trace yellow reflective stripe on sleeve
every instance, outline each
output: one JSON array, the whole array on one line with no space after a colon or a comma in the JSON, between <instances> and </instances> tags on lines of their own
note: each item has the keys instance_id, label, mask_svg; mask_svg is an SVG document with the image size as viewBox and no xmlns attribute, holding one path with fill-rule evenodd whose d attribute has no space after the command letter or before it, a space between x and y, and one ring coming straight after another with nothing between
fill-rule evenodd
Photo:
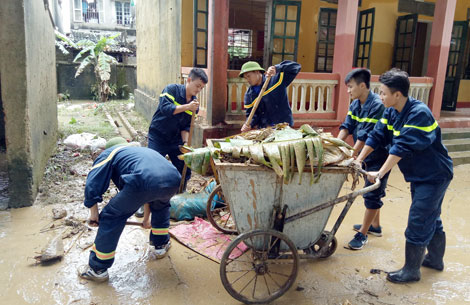
<instances>
[{"instance_id":1,"label":"yellow reflective stripe on sleeve","mask_svg":"<svg viewBox=\"0 0 470 305\"><path fill-rule=\"evenodd\" d=\"M374 124L378 122L378 119L370 118L367 117L363 118L358 117L354 115L353 115L351 111L348 111L348 114L352 119L362 123L363 122L374 123Z\"/></svg>"},{"instance_id":2,"label":"yellow reflective stripe on sleeve","mask_svg":"<svg viewBox=\"0 0 470 305\"><path fill-rule=\"evenodd\" d=\"M106 159L97 164L92 167L92 171L94 169L102 166L111 160L118 151L123 148L128 146L128 144L122 144L122 145L116 148L110 153Z\"/></svg>"},{"instance_id":3,"label":"yellow reflective stripe on sleeve","mask_svg":"<svg viewBox=\"0 0 470 305\"><path fill-rule=\"evenodd\" d=\"M171 99L176 106L181 106L181 104L177 102L176 102L175 98L171 95L167 93L162 93L164 94L160 94L160 97L165 97L165 96ZM184 112L192 116L192 112L188 110Z\"/></svg>"},{"instance_id":4,"label":"yellow reflective stripe on sleeve","mask_svg":"<svg viewBox=\"0 0 470 305\"><path fill-rule=\"evenodd\" d=\"M159 97L165 97L165 96L169 98L174 102L175 102L175 98L171 95L168 93L164 93L159 95L161 96Z\"/></svg>"},{"instance_id":5,"label":"yellow reflective stripe on sleeve","mask_svg":"<svg viewBox=\"0 0 470 305\"><path fill-rule=\"evenodd\" d=\"M153 235L167 235L169 231L169 228L152 228L151 230Z\"/></svg>"},{"instance_id":6,"label":"yellow reflective stripe on sleeve","mask_svg":"<svg viewBox=\"0 0 470 305\"><path fill-rule=\"evenodd\" d=\"M430 132L434 130L438 127L438 124L436 120L432 125L423 127L420 126L410 125L405 124L403 127L406 128L413 128L421 130L426 132Z\"/></svg>"},{"instance_id":7,"label":"yellow reflective stripe on sleeve","mask_svg":"<svg viewBox=\"0 0 470 305\"><path fill-rule=\"evenodd\" d=\"M94 243L92 249L92 250L96 255L98 259L102 260L106 260L113 259L115 255L115 251L109 252L110 253L105 253L101 252L96 249L96 245Z\"/></svg>"},{"instance_id":8,"label":"yellow reflective stripe on sleeve","mask_svg":"<svg viewBox=\"0 0 470 305\"><path fill-rule=\"evenodd\" d=\"M419 126L405 124L403 127L404 128L413 128L421 130L426 132L430 132L434 130L438 127L438 124L436 120L432 125L423 127ZM388 124L388 120L384 118L383 118L379 121L385 125L386 125L387 129L393 131L393 135L395 136L399 136L400 135L400 131L395 130L393 127L393 126Z\"/></svg>"},{"instance_id":9,"label":"yellow reflective stripe on sleeve","mask_svg":"<svg viewBox=\"0 0 470 305\"><path fill-rule=\"evenodd\" d=\"M392 125L390 125L388 124L388 120L384 118L381 118L380 121L383 124L387 127L387 129L392 131L394 136L398 136L400 135L400 131L395 130Z\"/></svg>"},{"instance_id":10,"label":"yellow reflective stripe on sleeve","mask_svg":"<svg viewBox=\"0 0 470 305\"><path fill-rule=\"evenodd\" d=\"M282 83L283 79L284 72L281 72L280 75L280 77L277 83L275 84L263 93L263 97L264 96L271 92L275 89ZM244 107L245 109L252 108L254 105L256 101L256 98L252 103L248 105L244 105Z\"/></svg>"}]
</instances>

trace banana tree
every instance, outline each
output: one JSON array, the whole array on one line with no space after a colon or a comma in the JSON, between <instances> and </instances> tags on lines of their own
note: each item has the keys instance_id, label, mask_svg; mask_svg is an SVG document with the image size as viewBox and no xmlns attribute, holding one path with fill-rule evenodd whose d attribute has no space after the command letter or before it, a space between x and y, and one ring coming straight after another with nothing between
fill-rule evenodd
<instances>
[{"instance_id":1,"label":"banana tree","mask_svg":"<svg viewBox=\"0 0 470 305\"><path fill-rule=\"evenodd\" d=\"M110 80L111 65L117 64L117 60L113 57L105 53L106 51L110 50L110 47L116 44L115 38L119 36L119 33L115 35L107 37L101 37L100 40L96 43L88 39L82 40L76 43L77 46L82 49L75 58L73 62L81 61L80 65L76 71L75 78L81 74L88 65L93 65L95 74L98 83L100 102L106 102L110 93L109 78Z\"/></svg>"}]
</instances>

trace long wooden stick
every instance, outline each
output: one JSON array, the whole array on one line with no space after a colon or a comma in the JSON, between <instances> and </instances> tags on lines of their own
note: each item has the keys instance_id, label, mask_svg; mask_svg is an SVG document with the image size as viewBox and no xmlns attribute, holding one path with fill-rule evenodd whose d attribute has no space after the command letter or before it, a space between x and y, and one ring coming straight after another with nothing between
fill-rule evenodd
<instances>
[{"instance_id":1,"label":"long wooden stick","mask_svg":"<svg viewBox=\"0 0 470 305\"><path fill-rule=\"evenodd\" d=\"M195 111L192 112L190 127L187 145L191 147L192 135L194 127L195 115ZM182 193L185 183L185 178L187 171L187 166L185 162L184 164L184 168L183 168L181 180L178 193Z\"/></svg>"},{"instance_id":2,"label":"long wooden stick","mask_svg":"<svg viewBox=\"0 0 470 305\"><path fill-rule=\"evenodd\" d=\"M268 76L265 81L261 90L257 98L250 114L245 123L245 125L250 126L251 122L256 111L258 107L264 93L268 85L271 78L271 76Z\"/></svg>"}]
</instances>

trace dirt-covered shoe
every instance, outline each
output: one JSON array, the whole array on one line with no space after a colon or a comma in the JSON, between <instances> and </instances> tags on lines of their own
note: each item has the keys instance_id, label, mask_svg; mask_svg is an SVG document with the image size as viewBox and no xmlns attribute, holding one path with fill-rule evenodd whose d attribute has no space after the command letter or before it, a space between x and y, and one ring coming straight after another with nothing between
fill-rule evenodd
<instances>
[{"instance_id":1,"label":"dirt-covered shoe","mask_svg":"<svg viewBox=\"0 0 470 305\"><path fill-rule=\"evenodd\" d=\"M370 226L368 230L367 234L373 235L379 237L383 236L382 235L382 227L380 226L377 228L376 228L371 225ZM353 230L359 232L359 229L360 231L362 225L360 224L357 224L353 225Z\"/></svg>"},{"instance_id":2,"label":"dirt-covered shoe","mask_svg":"<svg viewBox=\"0 0 470 305\"><path fill-rule=\"evenodd\" d=\"M152 252L155 254L156 258L156 259L160 259L164 257L165 257L168 252L170 247L171 247L171 240L170 240L165 244L160 246L156 246L153 248L155 248Z\"/></svg>"},{"instance_id":3,"label":"dirt-covered shoe","mask_svg":"<svg viewBox=\"0 0 470 305\"><path fill-rule=\"evenodd\" d=\"M78 270L78 275L80 278L92 281L99 282L103 282L108 280L109 278L109 274L107 270L107 269L96 271L95 271L88 265L82 265Z\"/></svg>"},{"instance_id":4,"label":"dirt-covered shoe","mask_svg":"<svg viewBox=\"0 0 470 305\"><path fill-rule=\"evenodd\" d=\"M144 217L144 208L142 205L135 213L134 215L138 218L140 218Z\"/></svg>"},{"instance_id":5,"label":"dirt-covered shoe","mask_svg":"<svg viewBox=\"0 0 470 305\"><path fill-rule=\"evenodd\" d=\"M355 234L354 238L350 241L348 245L350 249L356 250L360 250L361 249L367 244L368 240L367 236L363 234L360 232L359 232Z\"/></svg>"}]
</instances>

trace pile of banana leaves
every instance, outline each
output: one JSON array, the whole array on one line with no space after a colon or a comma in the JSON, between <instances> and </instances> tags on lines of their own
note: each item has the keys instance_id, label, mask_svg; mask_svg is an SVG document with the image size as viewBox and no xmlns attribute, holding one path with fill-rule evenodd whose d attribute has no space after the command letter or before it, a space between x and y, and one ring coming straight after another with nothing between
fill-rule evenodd
<instances>
[{"instance_id":1,"label":"pile of banana leaves","mask_svg":"<svg viewBox=\"0 0 470 305\"><path fill-rule=\"evenodd\" d=\"M331 165L345 165L352 155L352 147L343 141L334 137L329 133L318 132L309 125L303 125L297 130L283 124L274 127L251 131L227 138L223 141L214 141L214 147L209 147L194 149L186 147L188 152L181 157L187 166L196 172L203 175L207 174L210 164L210 157L228 162L237 162L241 163L252 162L264 165L274 170L278 176L283 177L285 184L291 183L295 171L299 172L299 185L302 181L302 173L308 164L311 172L310 184L316 183L320 179L322 166Z\"/></svg>"}]
</instances>

